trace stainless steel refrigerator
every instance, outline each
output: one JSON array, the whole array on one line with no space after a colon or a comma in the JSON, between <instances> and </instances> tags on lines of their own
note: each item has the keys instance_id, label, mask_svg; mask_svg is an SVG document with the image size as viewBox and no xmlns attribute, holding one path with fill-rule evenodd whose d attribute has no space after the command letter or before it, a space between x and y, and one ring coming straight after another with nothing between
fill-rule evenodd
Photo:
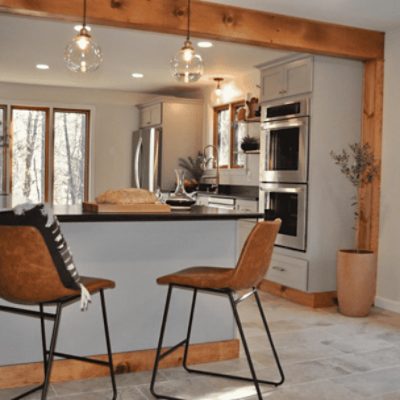
<instances>
[{"instance_id":1,"label":"stainless steel refrigerator","mask_svg":"<svg viewBox=\"0 0 400 400\"><path fill-rule=\"evenodd\" d=\"M133 156L132 179L132 186L136 188L142 188L153 192L162 187L161 176L162 154L162 127L152 127L150 128L143 128L133 133Z\"/></svg>"}]
</instances>

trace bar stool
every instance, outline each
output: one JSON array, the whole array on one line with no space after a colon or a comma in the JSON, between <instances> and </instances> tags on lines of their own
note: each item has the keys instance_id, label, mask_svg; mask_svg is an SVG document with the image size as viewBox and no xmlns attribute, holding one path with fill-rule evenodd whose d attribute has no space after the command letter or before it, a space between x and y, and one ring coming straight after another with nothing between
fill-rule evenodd
<instances>
[{"instance_id":1,"label":"bar stool","mask_svg":"<svg viewBox=\"0 0 400 400\"><path fill-rule=\"evenodd\" d=\"M239 259L236 268L208 267L191 267L157 279L157 283L161 285L168 285L168 290L163 318L150 387L151 393L157 398L176 400L183 399L160 394L155 391L155 384L160 361L177 349L184 345L183 366L187 372L232 379L253 382L259 399L263 399L259 383L280 386L284 381L284 374L272 338L257 290L269 267L275 240L281 224L281 220L277 219L273 221L265 221L257 223L249 235L244 245ZM251 378L193 369L187 366L187 361L197 294L198 290L214 294L222 294L228 297L238 329L251 374ZM254 295L272 352L281 378L277 381L262 380L257 378L253 363L236 305ZM176 345L161 353L164 334L167 322L168 312L173 288L193 289L193 295L186 338ZM235 291L249 289L250 291L239 297Z\"/></svg>"},{"instance_id":2,"label":"bar stool","mask_svg":"<svg viewBox=\"0 0 400 400\"><path fill-rule=\"evenodd\" d=\"M113 392L113 400L117 399L117 391L113 366L112 354L104 294L104 290L114 288L116 284L110 280L87 277L81 277L81 282L91 294L100 293L103 320L105 333L108 361L105 361L63 353L55 351L62 311L64 307L80 299L80 291L67 288L62 282L54 264L48 246L38 229L32 226L14 226L0 225L0 298L13 303L39 307L39 311L30 310L25 308L16 307L0 306L0 311L40 318L41 328L44 374L44 380L42 384L12 399L18 400L42 389L41 399L45 400L47 397L54 357L76 360L109 367ZM47 345L45 326L45 319L54 321L49 349ZM56 306L55 313L44 312L44 306Z\"/></svg>"}]
</instances>

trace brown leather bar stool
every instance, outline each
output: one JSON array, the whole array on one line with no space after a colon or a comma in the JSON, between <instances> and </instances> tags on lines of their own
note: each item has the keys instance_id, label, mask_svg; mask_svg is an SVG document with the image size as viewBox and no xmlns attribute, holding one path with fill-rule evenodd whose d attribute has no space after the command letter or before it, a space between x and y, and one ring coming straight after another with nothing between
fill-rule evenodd
<instances>
[{"instance_id":1,"label":"brown leather bar stool","mask_svg":"<svg viewBox=\"0 0 400 400\"><path fill-rule=\"evenodd\" d=\"M56 345L62 311L64 307L80 299L80 291L66 288L61 280L45 241L38 229L32 226L14 226L0 225L0 298L13 303L32 306L39 306L39 311L16 307L0 306L0 311L40 318L41 327L44 373L44 383L12 399L17 400L42 389L41 399L45 400L47 396L54 357L78 360L108 367L110 371L114 400L118 397L113 366L112 354L104 295L104 290L114 288L116 284L110 280L85 277L81 277L81 282L91 294L99 292L100 294L108 357L108 361L104 361L57 352ZM54 321L49 350L47 346L45 327L45 319ZM44 312L44 306L56 306L55 313Z\"/></svg>"},{"instance_id":2,"label":"brown leather bar stool","mask_svg":"<svg viewBox=\"0 0 400 400\"><path fill-rule=\"evenodd\" d=\"M254 383L259 400L263 399L259 383L280 386L284 381L284 374L272 338L257 290L269 267L275 240L281 224L281 220L277 219L273 221L265 221L257 223L249 235L244 245L239 259L236 268L206 267L191 267L172 274L161 277L156 282L161 285L168 285L168 291L159 340L150 388L151 393L157 398L176 400L183 399L160 394L155 391L156 378L160 361L165 357L184 345L183 366L187 372L245 381L249 381ZM197 293L199 290L215 294L226 294L229 299L251 373L251 378L193 369L187 366L187 361ZM252 296L254 295L267 336L279 371L280 379L276 382L258 379L254 367L236 305ZM167 320L172 291L174 287L194 290L186 338L176 345L161 353L163 341ZM247 293L239 297L236 293L236 290L251 289Z\"/></svg>"}]
</instances>

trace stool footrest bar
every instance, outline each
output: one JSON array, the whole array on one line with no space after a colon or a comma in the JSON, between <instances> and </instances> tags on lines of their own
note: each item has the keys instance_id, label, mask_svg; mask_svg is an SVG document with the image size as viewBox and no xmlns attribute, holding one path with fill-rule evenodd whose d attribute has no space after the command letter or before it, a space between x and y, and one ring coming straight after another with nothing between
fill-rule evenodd
<instances>
[{"instance_id":1,"label":"stool footrest bar","mask_svg":"<svg viewBox=\"0 0 400 400\"><path fill-rule=\"evenodd\" d=\"M243 381L254 382L254 380L250 377L244 377L235 375L225 374L214 372L199 370L189 368L185 368L187 372L191 373L195 373L210 376L219 377L228 379L239 380ZM262 380L258 379L256 381L260 384L273 385L277 385L277 386L281 383L279 382L275 382L266 380Z\"/></svg>"},{"instance_id":2,"label":"stool footrest bar","mask_svg":"<svg viewBox=\"0 0 400 400\"><path fill-rule=\"evenodd\" d=\"M78 356L65 353L58 352L54 352L54 356L67 359L71 359L84 362L100 365L107 366L110 364L106 361L94 359L87 357ZM48 350L46 353L49 354Z\"/></svg>"},{"instance_id":3,"label":"stool footrest bar","mask_svg":"<svg viewBox=\"0 0 400 400\"><path fill-rule=\"evenodd\" d=\"M41 390L44 386L44 384L42 384L25 392L21 394L16 397L15 397L10 400L18 400L28 396L36 392L37 391Z\"/></svg>"},{"instance_id":4,"label":"stool footrest bar","mask_svg":"<svg viewBox=\"0 0 400 400\"><path fill-rule=\"evenodd\" d=\"M170 354L175 351L179 348L186 344L187 340L185 339L183 340L174 346L170 348L160 355L159 358L160 360L164 358Z\"/></svg>"}]
</instances>

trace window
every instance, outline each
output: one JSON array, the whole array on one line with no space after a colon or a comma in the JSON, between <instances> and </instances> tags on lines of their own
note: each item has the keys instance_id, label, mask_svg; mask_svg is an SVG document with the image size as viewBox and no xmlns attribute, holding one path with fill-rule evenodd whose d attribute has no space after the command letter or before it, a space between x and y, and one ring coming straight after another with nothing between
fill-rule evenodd
<instances>
[{"instance_id":1,"label":"window","mask_svg":"<svg viewBox=\"0 0 400 400\"><path fill-rule=\"evenodd\" d=\"M238 114L245 104L243 100L238 102L232 103L220 106L214 107L214 145L218 147L219 166L223 168L240 168L244 166L245 159L240 147L241 142L244 132L239 123Z\"/></svg>"},{"instance_id":2,"label":"window","mask_svg":"<svg viewBox=\"0 0 400 400\"><path fill-rule=\"evenodd\" d=\"M68 205L79 204L88 199L88 182L89 130L90 112L85 110L54 109L37 107L29 107L11 106L11 113L10 148L9 152L10 160L10 190L15 204L28 201L37 202L48 201L58 205ZM52 123L52 135L50 135L50 123Z\"/></svg>"},{"instance_id":3,"label":"window","mask_svg":"<svg viewBox=\"0 0 400 400\"><path fill-rule=\"evenodd\" d=\"M48 169L48 157L47 157L49 122L49 109L45 108L37 108L11 107L11 144L10 148L11 154L11 192L16 203L21 203L29 200L35 202L48 201L48 195L46 173Z\"/></svg>"},{"instance_id":4,"label":"window","mask_svg":"<svg viewBox=\"0 0 400 400\"><path fill-rule=\"evenodd\" d=\"M6 106L0 105L0 193L6 193L6 156L7 142L8 144L6 133Z\"/></svg>"},{"instance_id":5,"label":"window","mask_svg":"<svg viewBox=\"0 0 400 400\"><path fill-rule=\"evenodd\" d=\"M53 200L53 204L79 204L88 197L88 185L86 184L88 180L88 151L89 111L82 111L60 110L58 109L54 111L54 141Z\"/></svg>"}]
</instances>

